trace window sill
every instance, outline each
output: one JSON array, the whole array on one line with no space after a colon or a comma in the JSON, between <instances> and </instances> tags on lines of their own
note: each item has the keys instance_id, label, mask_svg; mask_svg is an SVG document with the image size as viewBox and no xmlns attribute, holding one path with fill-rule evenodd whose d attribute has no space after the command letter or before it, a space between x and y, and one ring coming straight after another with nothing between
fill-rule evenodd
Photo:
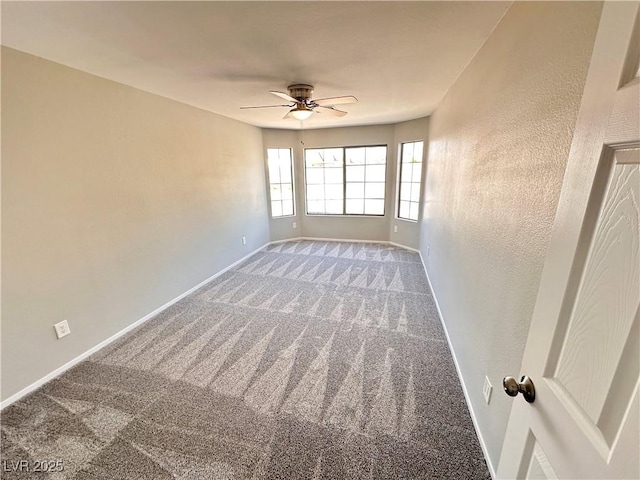
<instances>
[{"instance_id":1,"label":"window sill","mask_svg":"<svg viewBox=\"0 0 640 480\"><path fill-rule=\"evenodd\" d=\"M396 215L395 220L403 221L409 223L417 224L418 222L418 220L415 220L398 217Z\"/></svg>"},{"instance_id":2,"label":"window sill","mask_svg":"<svg viewBox=\"0 0 640 480\"><path fill-rule=\"evenodd\" d=\"M305 216L310 217L321 217L344 218L375 218L380 219L385 218L385 215L366 215L352 214L348 215L338 214L311 214L305 213Z\"/></svg>"}]
</instances>

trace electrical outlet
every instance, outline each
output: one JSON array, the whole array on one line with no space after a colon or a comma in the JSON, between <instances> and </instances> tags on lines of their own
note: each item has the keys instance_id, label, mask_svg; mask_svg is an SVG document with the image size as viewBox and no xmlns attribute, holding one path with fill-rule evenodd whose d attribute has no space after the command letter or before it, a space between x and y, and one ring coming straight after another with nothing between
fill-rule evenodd
<instances>
[{"instance_id":1,"label":"electrical outlet","mask_svg":"<svg viewBox=\"0 0 640 480\"><path fill-rule=\"evenodd\" d=\"M487 376L485 376L485 379L483 387L483 395L487 404L491 403L490 402L493 387L492 386Z\"/></svg>"},{"instance_id":2,"label":"electrical outlet","mask_svg":"<svg viewBox=\"0 0 640 480\"><path fill-rule=\"evenodd\" d=\"M396 225L394 225L394 233L397 233L398 231L398 226Z\"/></svg>"},{"instance_id":3,"label":"electrical outlet","mask_svg":"<svg viewBox=\"0 0 640 480\"><path fill-rule=\"evenodd\" d=\"M292 228L295 229L297 229L297 223L295 222L292 223Z\"/></svg>"},{"instance_id":4,"label":"electrical outlet","mask_svg":"<svg viewBox=\"0 0 640 480\"><path fill-rule=\"evenodd\" d=\"M429 257L430 253L430 246L427 246L427 257Z\"/></svg>"},{"instance_id":5,"label":"electrical outlet","mask_svg":"<svg viewBox=\"0 0 640 480\"><path fill-rule=\"evenodd\" d=\"M242 244L245 245L246 245L247 241L246 242L246 238L244 235L242 238Z\"/></svg>"},{"instance_id":6,"label":"electrical outlet","mask_svg":"<svg viewBox=\"0 0 640 480\"><path fill-rule=\"evenodd\" d=\"M71 333L70 330L67 320L64 320L54 325L54 328L56 332L57 338L60 339L65 336Z\"/></svg>"}]
</instances>

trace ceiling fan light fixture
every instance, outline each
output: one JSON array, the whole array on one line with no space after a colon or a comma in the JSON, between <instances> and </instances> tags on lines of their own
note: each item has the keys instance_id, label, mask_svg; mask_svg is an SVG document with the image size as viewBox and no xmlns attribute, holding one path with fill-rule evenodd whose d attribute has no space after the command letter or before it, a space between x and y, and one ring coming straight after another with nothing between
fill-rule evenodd
<instances>
[{"instance_id":1,"label":"ceiling fan light fixture","mask_svg":"<svg viewBox=\"0 0 640 480\"><path fill-rule=\"evenodd\" d=\"M311 98L313 91L313 86L305 84L293 84L288 86L288 93L272 90L270 93L291 103L282 105L268 105L239 107L243 109L286 107L290 109L282 119L289 119L293 118L299 121L303 121L309 119L313 113L321 113L336 117L342 117L348 113L342 110L337 109L334 105L350 103L354 103L358 101L356 97L350 95L346 96L330 97L315 100ZM322 115L323 119L326 116Z\"/></svg>"},{"instance_id":2,"label":"ceiling fan light fixture","mask_svg":"<svg viewBox=\"0 0 640 480\"><path fill-rule=\"evenodd\" d=\"M309 109L296 109L298 108L291 110L291 115L296 119L300 121L303 121L307 119L313 114L313 110Z\"/></svg>"}]
</instances>

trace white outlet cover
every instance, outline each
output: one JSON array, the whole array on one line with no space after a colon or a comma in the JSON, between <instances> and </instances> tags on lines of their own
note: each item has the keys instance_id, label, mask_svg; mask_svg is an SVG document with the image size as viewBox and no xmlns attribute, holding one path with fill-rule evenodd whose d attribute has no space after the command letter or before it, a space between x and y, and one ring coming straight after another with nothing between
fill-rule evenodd
<instances>
[{"instance_id":1,"label":"white outlet cover","mask_svg":"<svg viewBox=\"0 0 640 480\"><path fill-rule=\"evenodd\" d=\"M292 228L295 229L297 228L297 223L295 222L292 223Z\"/></svg>"},{"instance_id":2,"label":"white outlet cover","mask_svg":"<svg viewBox=\"0 0 640 480\"><path fill-rule=\"evenodd\" d=\"M64 320L54 325L54 327L58 339L62 338L65 336L71 334L70 329L67 320Z\"/></svg>"}]
</instances>

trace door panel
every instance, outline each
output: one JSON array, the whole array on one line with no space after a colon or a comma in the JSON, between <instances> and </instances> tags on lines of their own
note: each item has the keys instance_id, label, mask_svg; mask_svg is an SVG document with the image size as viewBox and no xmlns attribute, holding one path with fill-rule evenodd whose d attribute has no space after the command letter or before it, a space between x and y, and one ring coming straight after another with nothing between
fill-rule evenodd
<instances>
[{"instance_id":1,"label":"door panel","mask_svg":"<svg viewBox=\"0 0 640 480\"><path fill-rule=\"evenodd\" d=\"M627 384L626 392L620 392L621 380L638 378L638 360L633 355L638 352L639 337L631 334L635 321L637 331L638 308L640 304L640 149L628 149L605 153L605 160L596 178L606 184L604 196L590 200L586 218L596 217L595 228L585 224L586 236L581 242L589 246L585 262L573 267L582 271L577 294L568 319L559 319L569 325L565 333L559 328L555 333L562 338L557 360L551 358L546 370L553 373L544 376L553 380L553 388L565 404L575 403L570 411L579 413L576 420L597 431L601 454L606 458L621 425L621 415L631 401L633 381ZM600 197L600 189L595 187L593 196Z\"/></svg>"},{"instance_id":2,"label":"door panel","mask_svg":"<svg viewBox=\"0 0 640 480\"><path fill-rule=\"evenodd\" d=\"M529 432L529 438L527 443L526 454L524 458L525 461L520 470L523 473L519 476L528 480L557 480L558 478L545 452L535 438L532 432Z\"/></svg>"},{"instance_id":3,"label":"door panel","mask_svg":"<svg viewBox=\"0 0 640 480\"><path fill-rule=\"evenodd\" d=\"M571 395L594 422L598 420L628 336L640 299L640 269L638 261L640 182L638 159L638 150L615 153L611 175L601 175L610 179L603 205L594 205L600 212L576 299L569 321L569 325L555 370L554 377ZM632 153L635 163L618 163L618 157Z\"/></svg>"}]
</instances>

